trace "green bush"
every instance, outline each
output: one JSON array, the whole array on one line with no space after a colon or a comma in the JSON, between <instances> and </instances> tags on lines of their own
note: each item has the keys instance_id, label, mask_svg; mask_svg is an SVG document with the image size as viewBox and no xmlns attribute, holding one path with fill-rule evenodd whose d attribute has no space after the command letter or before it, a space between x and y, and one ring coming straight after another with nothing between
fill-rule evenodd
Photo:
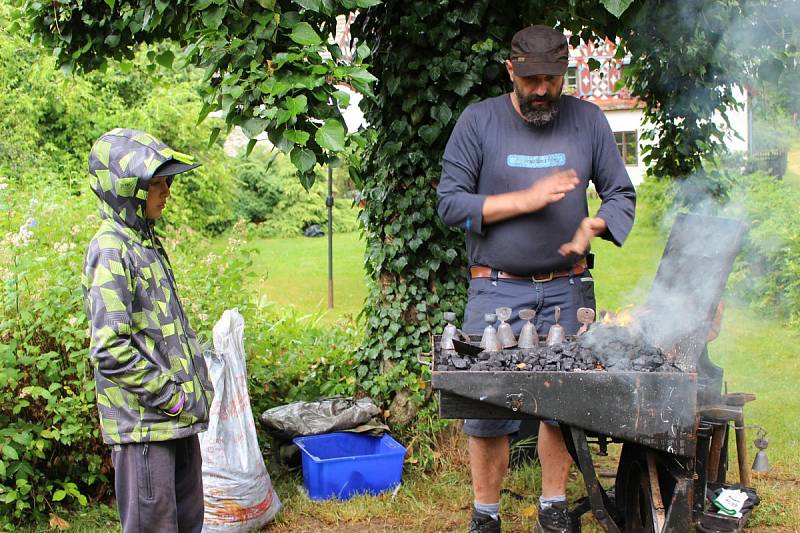
<instances>
[{"instance_id":1,"label":"green bush","mask_svg":"<svg viewBox=\"0 0 800 533\"><path fill-rule=\"evenodd\" d=\"M748 228L744 248L732 277L735 289L758 309L773 316L779 317L794 325L800 324L800 220L796 217L797 207L800 203L800 191L789 183L761 173L742 176L732 192L731 197L736 199L726 212L748 221Z\"/></svg>"},{"instance_id":2,"label":"green bush","mask_svg":"<svg viewBox=\"0 0 800 533\"><path fill-rule=\"evenodd\" d=\"M675 184L672 180L666 179L662 179L648 175L644 180L637 188L637 200L636 223L657 227L661 227L668 213L672 208L674 202L675 192Z\"/></svg>"},{"instance_id":3,"label":"green bush","mask_svg":"<svg viewBox=\"0 0 800 533\"><path fill-rule=\"evenodd\" d=\"M80 277L84 248L97 224L97 215L86 216L95 209L87 197L72 197L63 185L48 185L24 191L5 180L0 180L5 186L0 207L6 226L2 232L0 314L0 524L40 518L57 501L86 503L88 493L95 496L106 493L110 463L106 447L102 445L96 420L95 394L86 340L86 324L80 287Z\"/></svg>"}]
</instances>

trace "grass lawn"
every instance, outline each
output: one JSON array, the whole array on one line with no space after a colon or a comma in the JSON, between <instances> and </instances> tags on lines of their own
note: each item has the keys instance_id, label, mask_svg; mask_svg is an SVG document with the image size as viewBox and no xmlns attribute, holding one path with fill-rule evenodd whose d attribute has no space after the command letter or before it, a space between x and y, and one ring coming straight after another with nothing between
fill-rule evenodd
<instances>
[{"instance_id":1,"label":"grass lawn","mask_svg":"<svg viewBox=\"0 0 800 533\"><path fill-rule=\"evenodd\" d=\"M709 348L713 359L724 368L728 391L754 392L758 398L746 408L746 423L762 425L768 432L771 472L753 477L753 483L763 500L748 522L748 531L800 531L800 496L796 493L800 483L800 458L797 452L800 445L800 395L796 394L800 376L796 350L800 343L800 333L787 330L779 320L757 315L741 303L728 301L721 335ZM407 464L402 485L396 492L373 497L358 497L346 502L312 502L303 494L301 474L270 465L270 473L285 507L275 523L264 529L269 532L445 532L466 530L472 499L465 440L454 423L451 429L440 434L436 467L427 473ZM271 300L311 311L324 310L326 303L326 239L267 239L256 243L263 250L253 266L257 273L268 271L267 277L254 278L252 290L266 294ZM641 302L648 291L663 249L664 238L651 228L636 226L622 249L604 242L595 243L598 308L617 309ZM363 245L356 234L334 236L334 259L337 305L326 317L331 320L357 314L366 293L362 268ZM505 532L526 532L532 529L540 486L538 466L534 464L512 471L506 480L501 507ZM97 504L84 514L67 517L74 531L94 531L114 528L113 511ZM582 480L573 467L568 492L571 500L584 494ZM755 430L747 432L749 461L754 457ZM601 475L615 467L608 459L597 458ZM585 516L583 531L601 531L595 521ZM731 452L729 481L736 480L736 457ZM613 457L620 447L613 445L610 450Z\"/></svg>"},{"instance_id":2,"label":"grass lawn","mask_svg":"<svg viewBox=\"0 0 800 533\"><path fill-rule=\"evenodd\" d=\"M260 239L250 242L258 251L254 258L253 270L255 277L250 289L257 295L265 295L270 300L282 305L292 305L303 311L324 313L323 320L333 321L357 316L363 305L367 292L363 265L364 259L364 242L358 232L333 235L333 270L334 308L328 310L328 239L302 237L282 239Z\"/></svg>"}]
</instances>

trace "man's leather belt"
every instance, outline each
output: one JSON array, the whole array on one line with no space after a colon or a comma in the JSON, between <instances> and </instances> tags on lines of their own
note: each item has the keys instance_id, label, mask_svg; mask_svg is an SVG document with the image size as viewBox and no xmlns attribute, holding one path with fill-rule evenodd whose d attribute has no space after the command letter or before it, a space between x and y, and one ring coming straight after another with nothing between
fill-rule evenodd
<instances>
[{"instance_id":1,"label":"man's leather belt","mask_svg":"<svg viewBox=\"0 0 800 533\"><path fill-rule=\"evenodd\" d=\"M527 276L522 276L494 269L488 266L476 265L470 267L470 278L490 278L505 279L526 280L538 282L546 282L556 278L564 277L572 275L579 275L587 270L587 263L584 257L570 269L541 273L537 273Z\"/></svg>"}]
</instances>

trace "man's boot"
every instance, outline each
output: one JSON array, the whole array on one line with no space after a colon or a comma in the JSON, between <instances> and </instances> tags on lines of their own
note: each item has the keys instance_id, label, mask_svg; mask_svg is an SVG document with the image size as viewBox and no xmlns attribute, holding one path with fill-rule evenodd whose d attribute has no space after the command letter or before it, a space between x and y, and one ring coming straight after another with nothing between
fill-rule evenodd
<instances>
[{"instance_id":1,"label":"man's boot","mask_svg":"<svg viewBox=\"0 0 800 533\"><path fill-rule=\"evenodd\" d=\"M499 516L496 520L490 515L482 513L473 508L472 514L472 518L470 526L469 533L501 533L501 522Z\"/></svg>"},{"instance_id":2,"label":"man's boot","mask_svg":"<svg viewBox=\"0 0 800 533\"><path fill-rule=\"evenodd\" d=\"M566 503L559 502L544 508L539 508L536 525L534 526L533 533L571 533L573 530L571 526L571 522Z\"/></svg>"}]
</instances>

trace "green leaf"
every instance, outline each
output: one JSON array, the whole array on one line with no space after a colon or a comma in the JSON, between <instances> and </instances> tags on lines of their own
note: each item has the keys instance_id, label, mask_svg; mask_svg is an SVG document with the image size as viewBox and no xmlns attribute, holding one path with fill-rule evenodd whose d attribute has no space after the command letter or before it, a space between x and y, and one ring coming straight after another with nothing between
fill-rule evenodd
<instances>
[{"instance_id":1,"label":"green leaf","mask_svg":"<svg viewBox=\"0 0 800 533\"><path fill-rule=\"evenodd\" d=\"M356 81L361 83L370 84L378 80L376 77L363 68L358 68L351 71L349 75L352 81Z\"/></svg>"},{"instance_id":2,"label":"green leaf","mask_svg":"<svg viewBox=\"0 0 800 533\"><path fill-rule=\"evenodd\" d=\"M370 55L371 51L368 45L367 44L362 42L357 48L357 52L358 58L362 60Z\"/></svg>"},{"instance_id":3,"label":"green leaf","mask_svg":"<svg viewBox=\"0 0 800 533\"><path fill-rule=\"evenodd\" d=\"M110 34L104 38L104 43L110 47L108 48L114 48L118 45L120 40L120 35Z\"/></svg>"},{"instance_id":4,"label":"green leaf","mask_svg":"<svg viewBox=\"0 0 800 533\"><path fill-rule=\"evenodd\" d=\"M437 106L432 109L432 114L443 127L446 127L452 118L453 114L451 110L445 103Z\"/></svg>"},{"instance_id":5,"label":"green leaf","mask_svg":"<svg viewBox=\"0 0 800 533\"><path fill-rule=\"evenodd\" d=\"M333 93L334 97L341 108L345 108L349 106L350 98L350 94L342 90L338 90Z\"/></svg>"},{"instance_id":6,"label":"green leaf","mask_svg":"<svg viewBox=\"0 0 800 533\"><path fill-rule=\"evenodd\" d=\"M311 25L306 22L300 22L295 25L289 37L295 42L301 45L307 46L319 44L321 43L321 38L315 31Z\"/></svg>"},{"instance_id":7,"label":"green leaf","mask_svg":"<svg viewBox=\"0 0 800 533\"><path fill-rule=\"evenodd\" d=\"M59 489L54 493L52 497L53 501L62 501L66 496L66 491L62 489Z\"/></svg>"},{"instance_id":8,"label":"green leaf","mask_svg":"<svg viewBox=\"0 0 800 533\"><path fill-rule=\"evenodd\" d=\"M588 62L588 66L590 70L596 70L600 68L601 67L601 63L596 59L592 58L590 58Z\"/></svg>"},{"instance_id":9,"label":"green leaf","mask_svg":"<svg viewBox=\"0 0 800 533\"><path fill-rule=\"evenodd\" d=\"M175 58L174 54L171 50L166 50L157 56L156 59L157 63L166 68L171 69Z\"/></svg>"},{"instance_id":10,"label":"green leaf","mask_svg":"<svg viewBox=\"0 0 800 533\"><path fill-rule=\"evenodd\" d=\"M441 133L441 129L439 125L436 124L423 126L419 129L419 135L423 140L426 144L430 145L434 143L437 139Z\"/></svg>"},{"instance_id":11,"label":"green leaf","mask_svg":"<svg viewBox=\"0 0 800 533\"><path fill-rule=\"evenodd\" d=\"M383 0L356 0L355 2L356 6L363 9L371 7L378 5L383 2L381 1Z\"/></svg>"},{"instance_id":12,"label":"green leaf","mask_svg":"<svg viewBox=\"0 0 800 533\"><path fill-rule=\"evenodd\" d=\"M115 1L117 0L105 0L105 2L111 10L113 10L115 6Z\"/></svg>"},{"instance_id":13,"label":"green leaf","mask_svg":"<svg viewBox=\"0 0 800 533\"><path fill-rule=\"evenodd\" d=\"M296 97L290 97L285 100L286 109L292 116L296 116L301 113L306 111L307 107L307 97L304 95L300 95Z\"/></svg>"},{"instance_id":14,"label":"green leaf","mask_svg":"<svg viewBox=\"0 0 800 533\"><path fill-rule=\"evenodd\" d=\"M220 133L221 129L220 127L214 127L211 131L208 144L208 147L211 147L216 141Z\"/></svg>"},{"instance_id":15,"label":"green leaf","mask_svg":"<svg viewBox=\"0 0 800 533\"><path fill-rule=\"evenodd\" d=\"M17 452L16 449L9 445L3 445L2 449L3 455L14 461L19 460L19 457Z\"/></svg>"},{"instance_id":16,"label":"green leaf","mask_svg":"<svg viewBox=\"0 0 800 533\"><path fill-rule=\"evenodd\" d=\"M633 0L601 0L601 2L606 9L613 15L617 18L620 18L621 16L631 4Z\"/></svg>"},{"instance_id":17,"label":"green leaf","mask_svg":"<svg viewBox=\"0 0 800 533\"><path fill-rule=\"evenodd\" d=\"M198 118L196 124L197 126L203 122L210 112L216 109L218 105L216 99L213 101L204 103L198 115Z\"/></svg>"},{"instance_id":18,"label":"green leaf","mask_svg":"<svg viewBox=\"0 0 800 533\"><path fill-rule=\"evenodd\" d=\"M242 123L240 126L245 134L249 139L254 139L263 132L269 121L264 119L258 118L250 118Z\"/></svg>"},{"instance_id":19,"label":"green leaf","mask_svg":"<svg viewBox=\"0 0 800 533\"><path fill-rule=\"evenodd\" d=\"M312 172L306 172L298 174L299 179L305 190L309 191L313 185L315 181L316 175Z\"/></svg>"},{"instance_id":20,"label":"green leaf","mask_svg":"<svg viewBox=\"0 0 800 533\"><path fill-rule=\"evenodd\" d=\"M251 138L248 142L247 146L246 147L245 155L246 157L250 155L255 146L257 142L257 139L253 138Z\"/></svg>"},{"instance_id":21,"label":"green leaf","mask_svg":"<svg viewBox=\"0 0 800 533\"><path fill-rule=\"evenodd\" d=\"M313 151L309 149L296 147L290 152L290 160L300 173L305 173L312 169L316 163L316 157Z\"/></svg>"},{"instance_id":22,"label":"green leaf","mask_svg":"<svg viewBox=\"0 0 800 533\"><path fill-rule=\"evenodd\" d=\"M6 467L4 462L2 461L0 461L0 478L2 478L6 476Z\"/></svg>"},{"instance_id":23,"label":"green leaf","mask_svg":"<svg viewBox=\"0 0 800 533\"><path fill-rule=\"evenodd\" d=\"M224 5L212 8L210 7L202 12L202 20L205 27L215 30L219 28L227 11L227 7Z\"/></svg>"},{"instance_id":24,"label":"green leaf","mask_svg":"<svg viewBox=\"0 0 800 533\"><path fill-rule=\"evenodd\" d=\"M335 152L344 151L345 131L341 123L335 119L328 119L321 128L318 129L315 134L315 141L323 148Z\"/></svg>"},{"instance_id":25,"label":"green leaf","mask_svg":"<svg viewBox=\"0 0 800 533\"><path fill-rule=\"evenodd\" d=\"M300 130L286 130L284 133L284 137L291 142L303 146L305 146L310 136L308 132Z\"/></svg>"},{"instance_id":26,"label":"green leaf","mask_svg":"<svg viewBox=\"0 0 800 533\"><path fill-rule=\"evenodd\" d=\"M321 10L322 4L321 0L293 0L294 3L302 7L307 10L311 11L320 12Z\"/></svg>"},{"instance_id":27,"label":"green leaf","mask_svg":"<svg viewBox=\"0 0 800 533\"><path fill-rule=\"evenodd\" d=\"M257 3L263 8L270 11L274 11L276 0L257 0Z\"/></svg>"}]
</instances>

